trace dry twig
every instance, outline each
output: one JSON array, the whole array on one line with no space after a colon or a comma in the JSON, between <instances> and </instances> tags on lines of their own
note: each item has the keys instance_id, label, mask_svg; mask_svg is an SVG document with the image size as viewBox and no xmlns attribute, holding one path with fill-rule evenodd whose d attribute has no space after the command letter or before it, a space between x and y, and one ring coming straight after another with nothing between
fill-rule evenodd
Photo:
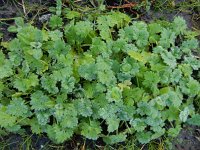
<instances>
[{"instance_id":1,"label":"dry twig","mask_svg":"<svg viewBox=\"0 0 200 150\"><path fill-rule=\"evenodd\" d=\"M134 2L130 2L127 0L124 1L128 3L126 4L125 4L118 6L107 6L107 8L112 9L117 9L130 8L134 7L138 4Z\"/></svg>"}]
</instances>

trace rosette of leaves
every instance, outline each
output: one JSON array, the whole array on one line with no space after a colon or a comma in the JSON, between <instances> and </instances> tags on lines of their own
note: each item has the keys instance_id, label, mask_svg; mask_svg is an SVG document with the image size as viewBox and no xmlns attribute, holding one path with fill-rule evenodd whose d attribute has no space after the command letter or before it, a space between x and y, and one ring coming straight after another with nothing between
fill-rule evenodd
<instances>
[{"instance_id":1,"label":"rosette of leaves","mask_svg":"<svg viewBox=\"0 0 200 150\"><path fill-rule=\"evenodd\" d=\"M28 23L24 23L22 18L16 18L15 23L9 30L16 33L16 38L3 43L0 52L0 129L9 132L21 132L25 127L29 126L33 133L39 134L43 133L47 133L48 137L57 143L61 143L71 138L75 133L84 136L89 139L95 140L101 137L106 143L111 144L125 141L128 136L134 135L140 143L147 143L154 139L161 138L163 135L171 137L176 137L181 129L182 123L188 123L200 126L199 117L195 110L194 101L199 100L200 96L199 70L200 66L199 58L194 55L193 50L198 54L199 47L198 42L195 38L193 32L188 30L185 21L180 17L175 18L173 22L167 24L161 21L157 22L147 23L140 21L131 21L130 17L119 12L112 12L98 16L97 18L81 20L73 17L68 17L67 23L62 23L62 16L61 9L59 6L59 11L50 20L49 29L44 28L40 29Z\"/></svg>"}]
</instances>

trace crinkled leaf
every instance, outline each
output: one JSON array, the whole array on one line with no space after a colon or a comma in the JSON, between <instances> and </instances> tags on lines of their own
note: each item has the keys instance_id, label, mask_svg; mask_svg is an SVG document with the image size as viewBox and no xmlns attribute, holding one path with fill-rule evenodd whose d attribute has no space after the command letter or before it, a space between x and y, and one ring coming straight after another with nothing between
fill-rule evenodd
<instances>
[{"instance_id":1,"label":"crinkled leaf","mask_svg":"<svg viewBox=\"0 0 200 150\"><path fill-rule=\"evenodd\" d=\"M96 121L91 121L87 122L83 122L81 126L81 134L87 138L90 139L95 140L99 137L99 133L100 134L102 130L100 126L100 123Z\"/></svg>"},{"instance_id":2,"label":"crinkled leaf","mask_svg":"<svg viewBox=\"0 0 200 150\"><path fill-rule=\"evenodd\" d=\"M115 135L111 135L103 137L103 141L108 144L113 144L121 142L124 142L126 139L127 135L122 133Z\"/></svg>"}]
</instances>

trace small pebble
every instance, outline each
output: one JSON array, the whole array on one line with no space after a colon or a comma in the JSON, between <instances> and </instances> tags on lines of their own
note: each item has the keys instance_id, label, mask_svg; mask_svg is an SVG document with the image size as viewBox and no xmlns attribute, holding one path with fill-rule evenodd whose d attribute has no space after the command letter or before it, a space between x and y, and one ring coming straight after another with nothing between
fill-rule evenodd
<instances>
[{"instance_id":1,"label":"small pebble","mask_svg":"<svg viewBox=\"0 0 200 150\"><path fill-rule=\"evenodd\" d=\"M46 15L41 15L43 16L39 17L39 21L43 23L49 20L51 16L51 14L44 14Z\"/></svg>"}]
</instances>

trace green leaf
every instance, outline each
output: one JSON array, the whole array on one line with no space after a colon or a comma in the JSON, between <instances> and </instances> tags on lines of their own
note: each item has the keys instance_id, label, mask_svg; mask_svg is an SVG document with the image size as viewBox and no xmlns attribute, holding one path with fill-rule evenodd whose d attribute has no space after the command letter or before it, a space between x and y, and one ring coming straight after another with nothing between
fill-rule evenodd
<instances>
[{"instance_id":1,"label":"green leaf","mask_svg":"<svg viewBox=\"0 0 200 150\"><path fill-rule=\"evenodd\" d=\"M198 44L199 44L198 40L194 38L190 39L188 39L182 42L182 43L181 47L180 47L183 52L186 53L191 53L191 50L194 50L198 48Z\"/></svg>"},{"instance_id":2,"label":"green leaf","mask_svg":"<svg viewBox=\"0 0 200 150\"><path fill-rule=\"evenodd\" d=\"M101 38L107 41L111 40L111 32L110 28L114 28L112 27L117 26L117 28L118 28L122 27L130 22L130 18L126 15L119 12L112 12L108 15L104 16L103 15L98 17L97 20L98 27L97 25L98 30L100 30L100 34Z\"/></svg>"},{"instance_id":3,"label":"green leaf","mask_svg":"<svg viewBox=\"0 0 200 150\"><path fill-rule=\"evenodd\" d=\"M74 101L74 104L77 110L78 110L78 114L83 116L86 117L91 116L93 112L91 106L92 108L91 101L87 99L78 99Z\"/></svg>"},{"instance_id":4,"label":"green leaf","mask_svg":"<svg viewBox=\"0 0 200 150\"><path fill-rule=\"evenodd\" d=\"M24 92L28 90L32 87L34 87L38 85L39 83L38 76L34 74L30 74L27 79L19 78L14 81L14 87L18 89L20 91Z\"/></svg>"},{"instance_id":5,"label":"green leaf","mask_svg":"<svg viewBox=\"0 0 200 150\"><path fill-rule=\"evenodd\" d=\"M175 91L177 92L172 91L168 91L170 92L164 95L163 96L164 99L166 99L166 102L167 106L172 106L178 108L181 104L183 99L182 94L178 93L181 91Z\"/></svg>"},{"instance_id":6,"label":"green leaf","mask_svg":"<svg viewBox=\"0 0 200 150\"><path fill-rule=\"evenodd\" d=\"M125 28L120 30L119 33L120 38L125 39L128 41L135 41L136 45L139 47L145 47L148 43L149 34L147 30L147 26L144 22L140 21L138 22L134 22L133 25L127 26Z\"/></svg>"},{"instance_id":7,"label":"green leaf","mask_svg":"<svg viewBox=\"0 0 200 150\"><path fill-rule=\"evenodd\" d=\"M176 61L175 57L169 52L168 52L164 51L166 52L161 53L161 56L164 61L164 63L165 63L171 67L171 68L175 68L177 64Z\"/></svg>"},{"instance_id":8,"label":"green leaf","mask_svg":"<svg viewBox=\"0 0 200 150\"><path fill-rule=\"evenodd\" d=\"M112 64L109 59L105 59L101 57L99 57L97 58L96 69L97 77L98 81L102 83L103 84L108 85L106 86L112 85L116 83L116 77L114 76L114 72L112 70L110 65Z\"/></svg>"},{"instance_id":9,"label":"green leaf","mask_svg":"<svg viewBox=\"0 0 200 150\"><path fill-rule=\"evenodd\" d=\"M13 133L19 133L21 128L21 126L19 125L13 125L15 126L7 127L6 126L6 130ZM22 129L21 132L23 132Z\"/></svg>"},{"instance_id":10,"label":"green leaf","mask_svg":"<svg viewBox=\"0 0 200 150\"><path fill-rule=\"evenodd\" d=\"M179 117L182 122L186 122L188 117L190 113L189 108L187 107L185 107L183 111L180 112Z\"/></svg>"},{"instance_id":11,"label":"green leaf","mask_svg":"<svg viewBox=\"0 0 200 150\"><path fill-rule=\"evenodd\" d=\"M29 109L27 105L26 105L24 100L21 98L13 98L9 105L7 107L7 111L6 111L7 113L17 117L27 117L28 115Z\"/></svg>"},{"instance_id":12,"label":"green leaf","mask_svg":"<svg viewBox=\"0 0 200 150\"><path fill-rule=\"evenodd\" d=\"M129 56L140 62L146 63L147 61L147 60L143 55L138 52L134 51L130 51L129 50L128 55L131 55Z\"/></svg>"},{"instance_id":13,"label":"green leaf","mask_svg":"<svg viewBox=\"0 0 200 150\"><path fill-rule=\"evenodd\" d=\"M108 50L106 44L103 40L100 39L102 38L96 37L94 38L92 38L92 43L90 47L90 50L93 56L96 56L103 53L108 53Z\"/></svg>"},{"instance_id":14,"label":"green leaf","mask_svg":"<svg viewBox=\"0 0 200 150\"><path fill-rule=\"evenodd\" d=\"M119 119L115 118L108 118L106 121L106 122L108 126L107 131L109 132L113 132L118 129L120 121Z\"/></svg>"},{"instance_id":15,"label":"green leaf","mask_svg":"<svg viewBox=\"0 0 200 150\"><path fill-rule=\"evenodd\" d=\"M72 92L75 86L75 78L73 77L69 77L71 78L67 78L61 81L62 87L61 91L66 91L64 92L71 93Z\"/></svg>"},{"instance_id":16,"label":"green leaf","mask_svg":"<svg viewBox=\"0 0 200 150\"><path fill-rule=\"evenodd\" d=\"M47 111L38 111L36 115L38 122L38 124L43 125L43 126L47 124L49 122L49 118L51 114Z\"/></svg>"},{"instance_id":17,"label":"green leaf","mask_svg":"<svg viewBox=\"0 0 200 150\"><path fill-rule=\"evenodd\" d=\"M104 119L106 119L111 118L115 116L119 109L117 105L111 104L107 104L105 107L101 108L100 108L98 112L100 116Z\"/></svg>"},{"instance_id":18,"label":"green leaf","mask_svg":"<svg viewBox=\"0 0 200 150\"><path fill-rule=\"evenodd\" d=\"M89 63L87 64L81 65L78 69L79 75L85 79L91 81L95 79L96 79L95 68L96 67L94 63Z\"/></svg>"},{"instance_id":19,"label":"green leaf","mask_svg":"<svg viewBox=\"0 0 200 150\"><path fill-rule=\"evenodd\" d=\"M138 102L137 105L138 109L137 107L137 113L143 116L146 114L147 115L151 113L151 109L149 109L149 104L146 102Z\"/></svg>"},{"instance_id":20,"label":"green leaf","mask_svg":"<svg viewBox=\"0 0 200 150\"><path fill-rule=\"evenodd\" d=\"M70 67L65 67L61 69L54 70L52 76L51 74L52 81L53 79L56 84L56 81L66 81L64 80L69 79L72 73L72 68ZM71 78L73 78L72 76Z\"/></svg>"},{"instance_id":21,"label":"green leaf","mask_svg":"<svg viewBox=\"0 0 200 150\"><path fill-rule=\"evenodd\" d=\"M151 140L156 139L160 137L165 134L165 129L160 127L161 126L155 126L155 128L154 126L152 130L156 133L153 134L151 138L153 139Z\"/></svg>"},{"instance_id":22,"label":"green leaf","mask_svg":"<svg viewBox=\"0 0 200 150\"><path fill-rule=\"evenodd\" d=\"M192 78L188 79L184 79L184 77L181 82L180 80L180 88L183 93L189 95L187 96L193 97L199 94L200 90L200 83L196 80Z\"/></svg>"},{"instance_id":23,"label":"green leaf","mask_svg":"<svg viewBox=\"0 0 200 150\"><path fill-rule=\"evenodd\" d=\"M182 34L186 31L187 27L186 21L182 18L184 17L177 16L179 17L175 17L174 21L172 23L172 30L177 34L175 35Z\"/></svg>"},{"instance_id":24,"label":"green leaf","mask_svg":"<svg viewBox=\"0 0 200 150\"><path fill-rule=\"evenodd\" d=\"M40 134L42 131L41 126L42 125L38 124L38 120L35 118L34 118L30 120L29 121L31 127L31 131L36 134Z\"/></svg>"},{"instance_id":25,"label":"green leaf","mask_svg":"<svg viewBox=\"0 0 200 150\"><path fill-rule=\"evenodd\" d=\"M178 125L174 128L170 128L168 131L168 135L172 137L177 137L181 129L182 129L180 125Z\"/></svg>"},{"instance_id":26,"label":"green leaf","mask_svg":"<svg viewBox=\"0 0 200 150\"><path fill-rule=\"evenodd\" d=\"M61 15L62 7L62 0L56 0L56 15L60 16Z\"/></svg>"},{"instance_id":27,"label":"green leaf","mask_svg":"<svg viewBox=\"0 0 200 150\"><path fill-rule=\"evenodd\" d=\"M126 140L127 135L126 135L122 133L115 135L111 135L103 137L103 141L107 144L111 144L111 145L116 143L123 142Z\"/></svg>"},{"instance_id":28,"label":"green leaf","mask_svg":"<svg viewBox=\"0 0 200 150\"><path fill-rule=\"evenodd\" d=\"M114 75L113 71L101 71L103 72L98 71L97 74L97 78L99 81L100 82L103 84L107 85L107 86L115 84L116 80L115 76Z\"/></svg>"},{"instance_id":29,"label":"green leaf","mask_svg":"<svg viewBox=\"0 0 200 150\"><path fill-rule=\"evenodd\" d=\"M83 122L81 126L81 134L87 138L89 139L96 140L98 138L100 133L101 133L102 129L101 130L100 123L97 121L91 121L87 122Z\"/></svg>"},{"instance_id":30,"label":"green leaf","mask_svg":"<svg viewBox=\"0 0 200 150\"><path fill-rule=\"evenodd\" d=\"M122 92L118 87L114 87L110 90L108 90L106 97L109 102L113 102L117 103L122 102Z\"/></svg>"},{"instance_id":31,"label":"green leaf","mask_svg":"<svg viewBox=\"0 0 200 150\"><path fill-rule=\"evenodd\" d=\"M9 26L7 30L8 30L8 32L14 33L18 32L18 28L16 26L12 25L10 26Z\"/></svg>"},{"instance_id":32,"label":"green leaf","mask_svg":"<svg viewBox=\"0 0 200 150\"><path fill-rule=\"evenodd\" d=\"M46 110L48 107L48 105L47 105L50 100L48 96L44 95L43 92L38 90L39 91L37 91L32 94L31 93L31 98L30 105L31 103L31 108L37 111L44 110Z\"/></svg>"},{"instance_id":33,"label":"green leaf","mask_svg":"<svg viewBox=\"0 0 200 150\"><path fill-rule=\"evenodd\" d=\"M143 119L135 118L137 119L132 119L130 122L131 126L138 132L144 131L144 130L147 126L147 124L146 124L144 119Z\"/></svg>"},{"instance_id":34,"label":"green leaf","mask_svg":"<svg viewBox=\"0 0 200 150\"><path fill-rule=\"evenodd\" d=\"M80 22L76 22L75 26L73 22L65 27L65 35L67 39L67 40L70 44L75 45L75 43L77 44L78 48L80 48L79 45L85 41L90 41L93 36L94 36L93 25L91 22L87 21L78 21Z\"/></svg>"},{"instance_id":35,"label":"green leaf","mask_svg":"<svg viewBox=\"0 0 200 150\"><path fill-rule=\"evenodd\" d=\"M64 14L67 19L71 19L80 18L81 16L81 14L79 12L75 11L71 10L73 11L69 10L66 9L64 12L66 14Z\"/></svg>"},{"instance_id":36,"label":"green leaf","mask_svg":"<svg viewBox=\"0 0 200 150\"><path fill-rule=\"evenodd\" d=\"M61 59L58 57L64 57L65 55L65 58L71 48L68 44L67 44L61 39L56 40L55 42L51 42L49 43L49 47L47 47L48 51L48 52L52 58Z\"/></svg>"},{"instance_id":37,"label":"green leaf","mask_svg":"<svg viewBox=\"0 0 200 150\"><path fill-rule=\"evenodd\" d=\"M57 125L56 124L53 128L55 135L54 133L55 137L57 143L62 143L67 140L71 138L73 134L73 130L71 129L67 129L69 128L63 129L61 128Z\"/></svg>"},{"instance_id":38,"label":"green leaf","mask_svg":"<svg viewBox=\"0 0 200 150\"><path fill-rule=\"evenodd\" d=\"M182 76L182 73L180 69L174 69L172 73L170 74L171 82L174 83L178 83L180 80Z\"/></svg>"},{"instance_id":39,"label":"green leaf","mask_svg":"<svg viewBox=\"0 0 200 150\"><path fill-rule=\"evenodd\" d=\"M192 69L189 64L181 64L178 66L179 68L182 72L184 76L190 76L192 73Z\"/></svg>"},{"instance_id":40,"label":"green leaf","mask_svg":"<svg viewBox=\"0 0 200 150\"><path fill-rule=\"evenodd\" d=\"M3 37L3 33L0 32L0 39L4 38Z\"/></svg>"},{"instance_id":41,"label":"green leaf","mask_svg":"<svg viewBox=\"0 0 200 150\"><path fill-rule=\"evenodd\" d=\"M51 40L56 41L60 40L63 36L63 33L59 30L55 29L57 30L51 31L50 32L49 30L48 35L51 39Z\"/></svg>"},{"instance_id":42,"label":"green leaf","mask_svg":"<svg viewBox=\"0 0 200 150\"><path fill-rule=\"evenodd\" d=\"M3 64L0 64L0 71L1 69L0 75L0 79L2 79L6 77L8 77L12 75L13 75L13 71L11 62L7 60L6 61L5 59Z\"/></svg>"},{"instance_id":43,"label":"green leaf","mask_svg":"<svg viewBox=\"0 0 200 150\"><path fill-rule=\"evenodd\" d=\"M134 114L136 114L136 110L135 107L131 106L122 105L117 107L119 107L119 109L117 115L118 116L120 120L125 121L130 121L133 117Z\"/></svg>"},{"instance_id":44,"label":"green leaf","mask_svg":"<svg viewBox=\"0 0 200 150\"><path fill-rule=\"evenodd\" d=\"M63 110L61 105L61 110L58 106L57 108L58 108L56 112L55 113L57 119L60 123L63 129L64 128L73 128L77 126L78 124L78 120L77 115L78 113L74 105L73 104L69 104L65 106Z\"/></svg>"},{"instance_id":45,"label":"green leaf","mask_svg":"<svg viewBox=\"0 0 200 150\"><path fill-rule=\"evenodd\" d=\"M164 48L168 48L172 45L173 47L175 42L175 37L176 37L174 32L169 29L163 29L161 33L161 37L158 43L158 44Z\"/></svg>"},{"instance_id":46,"label":"green leaf","mask_svg":"<svg viewBox=\"0 0 200 150\"><path fill-rule=\"evenodd\" d=\"M15 19L15 23L17 27L23 27L24 26L24 22L23 18L19 17L18 17L16 18Z\"/></svg>"},{"instance_id":47,"label":"green leaf","mask_svg":"<svg viewBox=\"0 0 200 150\"><path fill-rule=\"evenodd\" d=\"M0 83L0 100L2 98L3 94L2 92L4 91L5 87L3 82L1 80Z\"/></svg>"},{"instance_id":48,"label":"green leaf","mask_svg":"<svg viewBox=\"0 0 200 150\"><path fill-rule=\"evenodd\" d=\"M14 126L16 122L17 119L16 116L12 116L12 115L6 113L6 111L2 108L4 107L0 106L0 127L5 127L3 128Z\"/></svg>"},{"instance_id":49,"label":"green leaf","mask_svg":"<svg viewBox=\"0 0 200 150\"><path fill-rule=\"evenodd\" d=\"M152 43L157 43L155 42L159 41L160 35L159 34L162 30L162 28L160 24L156 23L152 23L148 24L149 38L149 42Z\"/></svg>"},{"instance_id":50,"label":"green leaf","mask_svg":"<svg viewBox=\"0 0 200 150\"><path fill-rule=\"evenodd\" d=\"M56 15L52 15L50 19L49 25L52 29L61 28L63 24L62 19L61 17L60 19L60 17Z\"/></svg>"},{"instance_id":51,"label":"green leaf","mask_svg":"<svg viewBox=\"0 0 200 150\"><path fill-rule=\"evenodd\" d=\"M32 42L37 42L42 43L43 39L43 36L41 30L38 29L30 25L23 27L17 35L18 40L19 38L20 44L17 45L20 45L22 50L23 50L25 53L27 49L28 51L31 45L29 44Z\"/></svg>"},{"instance_id":52,"label":"green leaf","mask_svg":"<svg viewBox=\"0 0 200 150\"><path fill-rule=\"evenodd\" d=\"M195 58L194 56L189 56L191 57L185 57L184 60L185 64L189 64L193 69L194 70L199 70L200 66L200 61Z\"/></svg>"},{"instance_id":53,"label":"green leaf","mask_svg":"<svg viewBox=\"0 0 200 150\"><path fill-rule=\"evenodd\" d=\"M119 53L119 52L124 50L124 47L127 43L125 39L120 39L120 38L115 41L110 41L107 43L111 45L109 45L114 53Z\"/></svg>"},{"instance_id":54,"label":"green leaf","mask_svg":"<svg viewBox=\"0 0 200 150\"><path fill-rule=\"evenodd\" d=\"M133 101L138 102L143 98L143 97L145 94L145 93L144 89L137 87L135 88L127 89L123 90L123 98L125 98L125 100L129 100L135 102Z\"/></svg>"},{"instance_id":55,"label":"green leaf","mask_svg":"<svg viewBox=\"0 0 200 150\"><path fill-rule=\"evenodd\" d=\"M191 125L195 125L200 126L200 115L198 114L196 114L191 117L192 118L187 119L187 123Z\"/></svg>"},{"instance_id":56,"label":"green leaf","mask_svg":"<svg viewBox=\"0 0 200 150\"><path fill-rule=\"evenodd\" d=\"M151 116L146 118L145 120L146 124L153 127L163 125L164 122L161 117L150 117L153 116L152 114Z\"/></svg>"},{"instance_id":57,"label":"green leaf","mask_svg":"<svg viewBox=\"0 0 200 150\"><path fill-rule=\"evenodd\" d=\"M73 128L77 126L78 124L78 118L73 116L69 116L71 115L67 116L61 121L61 125L63 128L67 128L65 127L69 128Z\"/></svg>"},{"instance_id":58,"label":"green leaf","mask_svg":"<svg viewBox=\"0 0 200 150\"><path fill-rule=\"evenodd\" d=\"M138 132L137 131L136 136L138 140L141 144L145 144L151 141L152 137L151 139L152 133L148 131L144 131L146 132Z\"/></svg>"},{"instance_id":59,"label":"green leaf","mask_svg":"<svg viewBox=\"0 0 200 150\"><path fill-rule=\"evenodd\" d=\"M58 93L59 90L58 89L56 86L57 81L55 80L53 75L47 76L48 75L44 76L41 78L41 83L42 87L50 93L54 94Z\"/></svg>"},{"instance_id":60,"label":"green leaf","mask_svg":"<svg viewBox=\"0 0 200 150\"><path fill-rule=\"evenodd\" d=\"M158 74L151 71L149 71L145 73L144 76L144 81L142 82L145 87L149 87L150 88L157 85L157 83L161 82L160 81L160 78Z\"/></svg>"},{"instance_id":61,"label":"green leaf","mask_svg":"<svg viewBox=\"0 0 200 150\"><path fill-rule=\"evenodd\" d=\"M179 110L176 108L172 107L162 112L162 114L163 120L167 120L172 121L177 120L178 117L179 119Z\"/></svg>"}]
</instances>

